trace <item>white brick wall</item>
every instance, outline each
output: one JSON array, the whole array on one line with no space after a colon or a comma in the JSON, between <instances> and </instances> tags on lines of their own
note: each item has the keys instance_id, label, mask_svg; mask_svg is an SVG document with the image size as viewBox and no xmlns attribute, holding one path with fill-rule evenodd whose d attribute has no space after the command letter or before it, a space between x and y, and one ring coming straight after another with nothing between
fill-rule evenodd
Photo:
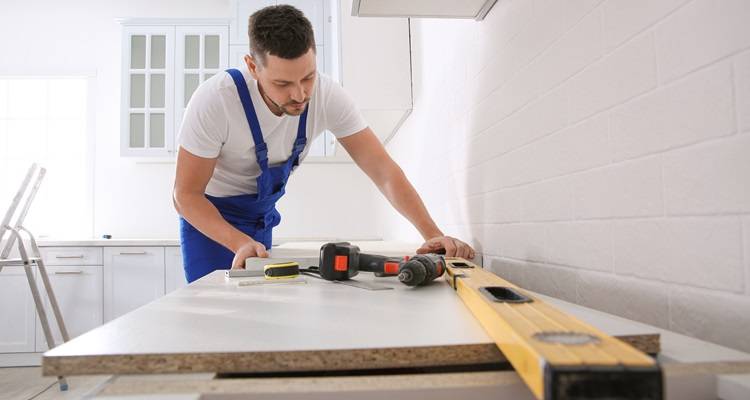
<instances>
[{"instance_id":1,"label":"white brick wall","mask_svg":"<svg viewBox=\"0 0 750 400\"><path fill-rule=\"evenodd\" d=\"M743 218L743 228L744 250L745 272L745 294L750 295L750 217L747 216Z\"/></svg>"},{"instance_id":2,"label":"white brick wall","mask_svg":"<svg viewBox=\"0 0 750 400\"><path fill-rule=\"evenodd\" d=\"M545 245L546 249L546 258L548 263L609 272L613 271L612 225L611 221L591 221L587 222L566 222L550 224L547 229Z\"/></svg>"},{"instance_id":3,"label":"white brick wall","mask_svg":"<svg viewBox=\"0 0 750 400\"><path fill-rule=\"evenodd\" d=\"M654 54L653 34L649 32L638 37L613 51L603 59L592 64L579 74L575 75L567 85L568 95L568 106L569 120L578 121L600 111L619 104L637 95L652 89L656 86L656 68Z\"/></svg>"},{"instance_id":4,"label":"white brick wall","mask_svg":"<svg viewBox=\"0 0 750 400\"><path fill-rule=\"evenodd\" d=\"M523 287L645 322L750 351L750 181L750 1L742 0L527 0L506 0L498 2L485 21L412 20L415 110L388 147L418 189L439 225L447 232L472 242L483 254L485 266ZM415 230L392 210L386 211L386 229L392 239L417 239Z\"/></svg>"},{"instance_id":5,"label":"white brick wall","mask_svg":"<svg viewBox=\"0 0 750 400\"><path fill-rule=\"evenodd\" d=\"M631 37L658 22L674 10L688 2L688 0L630 0L626 1L608 1L603 6L604 21L603 25L604 29L605 45L608 49L615 48Z\"/></svg>"},{"instance_id":6,"label":"white brick wall","mask_svg":"<svg viewBox=\"0 0 750 400\"><path fill-rule=\"evenodd\" d=\"M664 151L674 147L707 139L731 134L736 131L731 67L729 63L723 62L700 71L672 85L668 85L616 108L611 112L611 136L616 160L628 159L651 153Z\"/></svg>"},{"instance_id":7,"label":"white brick wall","mask_svg":"<svg viewBox=\"0 0 750 400\"><path fill-rule=\"evenodd\" d=\"M555 87L600 57L604 52L601 31L601 12L597 10L589 14L578 24L563 36L556 45L551 47L537 58L532 67L539 79L539 86L542 90Z\"/></svg>"},{"instance_id":8,"label":"white brick wall","mask_svg":"<svg viewBox=\"0 0 750 400\"><path fill-rule=\"evenodd\" d=\"M521 217L522 221L527 222L550 221L568 220L572 219L573 209L572 187L569 176L524 186L522 190Z\"/></svg>"},{"instance_id":9,"label":"white brick wall","mask_svg":"<svg viewBox=\"0 0 750 400\"><path fill-rule=\"evenodd\" d=\"M746 52L735 59L734 68L734 72L737 88L736 96L737 102L739 129L744 132L746 131L750 131L750 52Z\"/></svg>"},{"instance_id":10,"label":"white brick wall","mask_svg":"<svg viewBox=\"0 0 750 400\"><path fill-rule=\"evenodd\" d=\"M736 53L750 46L750 35L748 35L748 21L750 21L750 8L746 0L695 0L658 25L655 31L660 80L669 81L722 58Z\"/></svg>"},{"instance_id":11,"label":"white brick wall","mask_svg":"<svg viewBox=\"0 0 750 400\"><path fill-rule=\"evenodd\" d=\"M663 215L662 180L662 174L661 161L659 155L622 163L618 163L578 174L574 178L574 211L575 219L597 219L619 217L635 217L658 216Z\"/></svg>"},{"instance_id":12,"label":"white brick wall","mask_svg":"<svg viewBox=\"0 0 750 400\"><path fill-rule=\"evenodd\" d=\"M669 302L668 293L663 284L656 283L645 280L593 272L580 272L576 281L576 285L578 297L577 302L585 306L612 313L658 326L668 326L669 320Z\"/></svg>"},{"instance_id":13,"label":"white brick wall","mask_svg":"<svg viewBox=\"0 0 750 400\"><path fill-rule=\"evenodd\" d=\"M750 315L747 311L750 307L750 297L727 294L715 291L709 291L677 286L672 286L670 292L670 329L718 343L732 343L736 348L745 349L750 348L750 336L747 332L750 328Z\"/></svg>"},{"instance_id":14,"label":"white brick wall","mask_svg":"<svg viewBox=\"0 0 750 400\"><path fill-rule=\"evenodd\" d=\"M743 267L740 219L735 216L730 217L696 217L616 221L614 229L614 268L616 273L713 289L737 292L743 292Z\"/></svg>"},{"instance_id":15,"label":"white brick wall","mask_svg":"<svg viewBox=\"0 0 750 400\"><path fill-rule=\"evenodd\" d=\"M728 139L703 143L670 152L664 156L664 195L667 215L691 214L750 213L750 135L737 135Z\"/></svg>"}]
</instances>

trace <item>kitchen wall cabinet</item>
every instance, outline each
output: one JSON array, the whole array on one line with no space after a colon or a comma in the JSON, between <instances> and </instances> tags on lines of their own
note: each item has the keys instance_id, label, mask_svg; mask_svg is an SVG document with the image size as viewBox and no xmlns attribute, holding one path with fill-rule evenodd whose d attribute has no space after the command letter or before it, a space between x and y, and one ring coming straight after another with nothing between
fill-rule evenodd
<instances>
[{"instance_id":1,"label":"kitchen wall cabinet","mask_svg":"<svg viewBox=\"0 0 750 400\"><path fill-rule=\"evenodd\" d=\"M228 67L228 41L229 31L228 20L172 20L150 19L128 19L119 21L123 24L122 40L121 96L121 128L120 132L121 156L153 156L171 157L175 154L177 134L186 105L198 85Z\"/></svg>"}]
</instances>

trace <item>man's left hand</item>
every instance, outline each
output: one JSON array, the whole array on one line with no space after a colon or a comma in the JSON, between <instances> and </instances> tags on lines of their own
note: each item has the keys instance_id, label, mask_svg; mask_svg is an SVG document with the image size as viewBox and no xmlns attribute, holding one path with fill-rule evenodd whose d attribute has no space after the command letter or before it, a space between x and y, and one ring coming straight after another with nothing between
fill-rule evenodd
<instances>
[{"instance_id":1,"label":"man's left hand","mask_svg":"<svg viewBox=\"0 0 750 400\"><path fill-rule=\"evenodd\" d=\"M470 245L458 239L448 236L438 236L428 240L417 250L417 254L435 253L445 249L445 256L450 257L461 257L469 260L475 258L475 251Z\"/></svg>"}]
</instances>

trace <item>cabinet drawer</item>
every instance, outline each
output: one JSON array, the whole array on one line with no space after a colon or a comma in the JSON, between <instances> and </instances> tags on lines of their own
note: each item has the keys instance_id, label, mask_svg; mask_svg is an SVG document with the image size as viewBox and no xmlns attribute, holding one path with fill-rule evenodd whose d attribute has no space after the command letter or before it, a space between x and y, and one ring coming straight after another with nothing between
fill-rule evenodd
<instances>
[{"instance_id":1,"label":"cabinet drawer","mask_svg":"<svg viewBox=\"0 0 750 400\"><path fill-rule=\"evenodd\" d=\"M51 266L60 265L103 265L102 247L44 247L39 249L46 264Z\"/></svg>"},{"instance_id":2,"label":"cabinet drawer","mask_svg":"<svg viewBox=\"0 0 750 400\"><path fill-rule=\"evenodd\" d=\"M142 247L104 247L105 266L110 266L114 265L127 267L128 266L155 267L163 269L164 263L164 247L159 247L146 246Z\"/></svg>"}]
</instances>

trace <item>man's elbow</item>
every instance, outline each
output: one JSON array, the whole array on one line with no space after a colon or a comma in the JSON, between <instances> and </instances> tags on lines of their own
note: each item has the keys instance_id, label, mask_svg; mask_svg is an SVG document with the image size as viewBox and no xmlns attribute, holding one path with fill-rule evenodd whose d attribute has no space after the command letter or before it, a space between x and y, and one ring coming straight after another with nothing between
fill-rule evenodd
<instances>
[{"instance_id":1,"label":"man's elbow","mask_svg":"<svg viewBox=\"0 0 750 400\"><path fill-rule=\"evenodd\" d=\"M178 214L182 217L185 207L186 199L187 195L183 192L175 188L172 193L173 205Z\"/></svg>"}]
</instances>

